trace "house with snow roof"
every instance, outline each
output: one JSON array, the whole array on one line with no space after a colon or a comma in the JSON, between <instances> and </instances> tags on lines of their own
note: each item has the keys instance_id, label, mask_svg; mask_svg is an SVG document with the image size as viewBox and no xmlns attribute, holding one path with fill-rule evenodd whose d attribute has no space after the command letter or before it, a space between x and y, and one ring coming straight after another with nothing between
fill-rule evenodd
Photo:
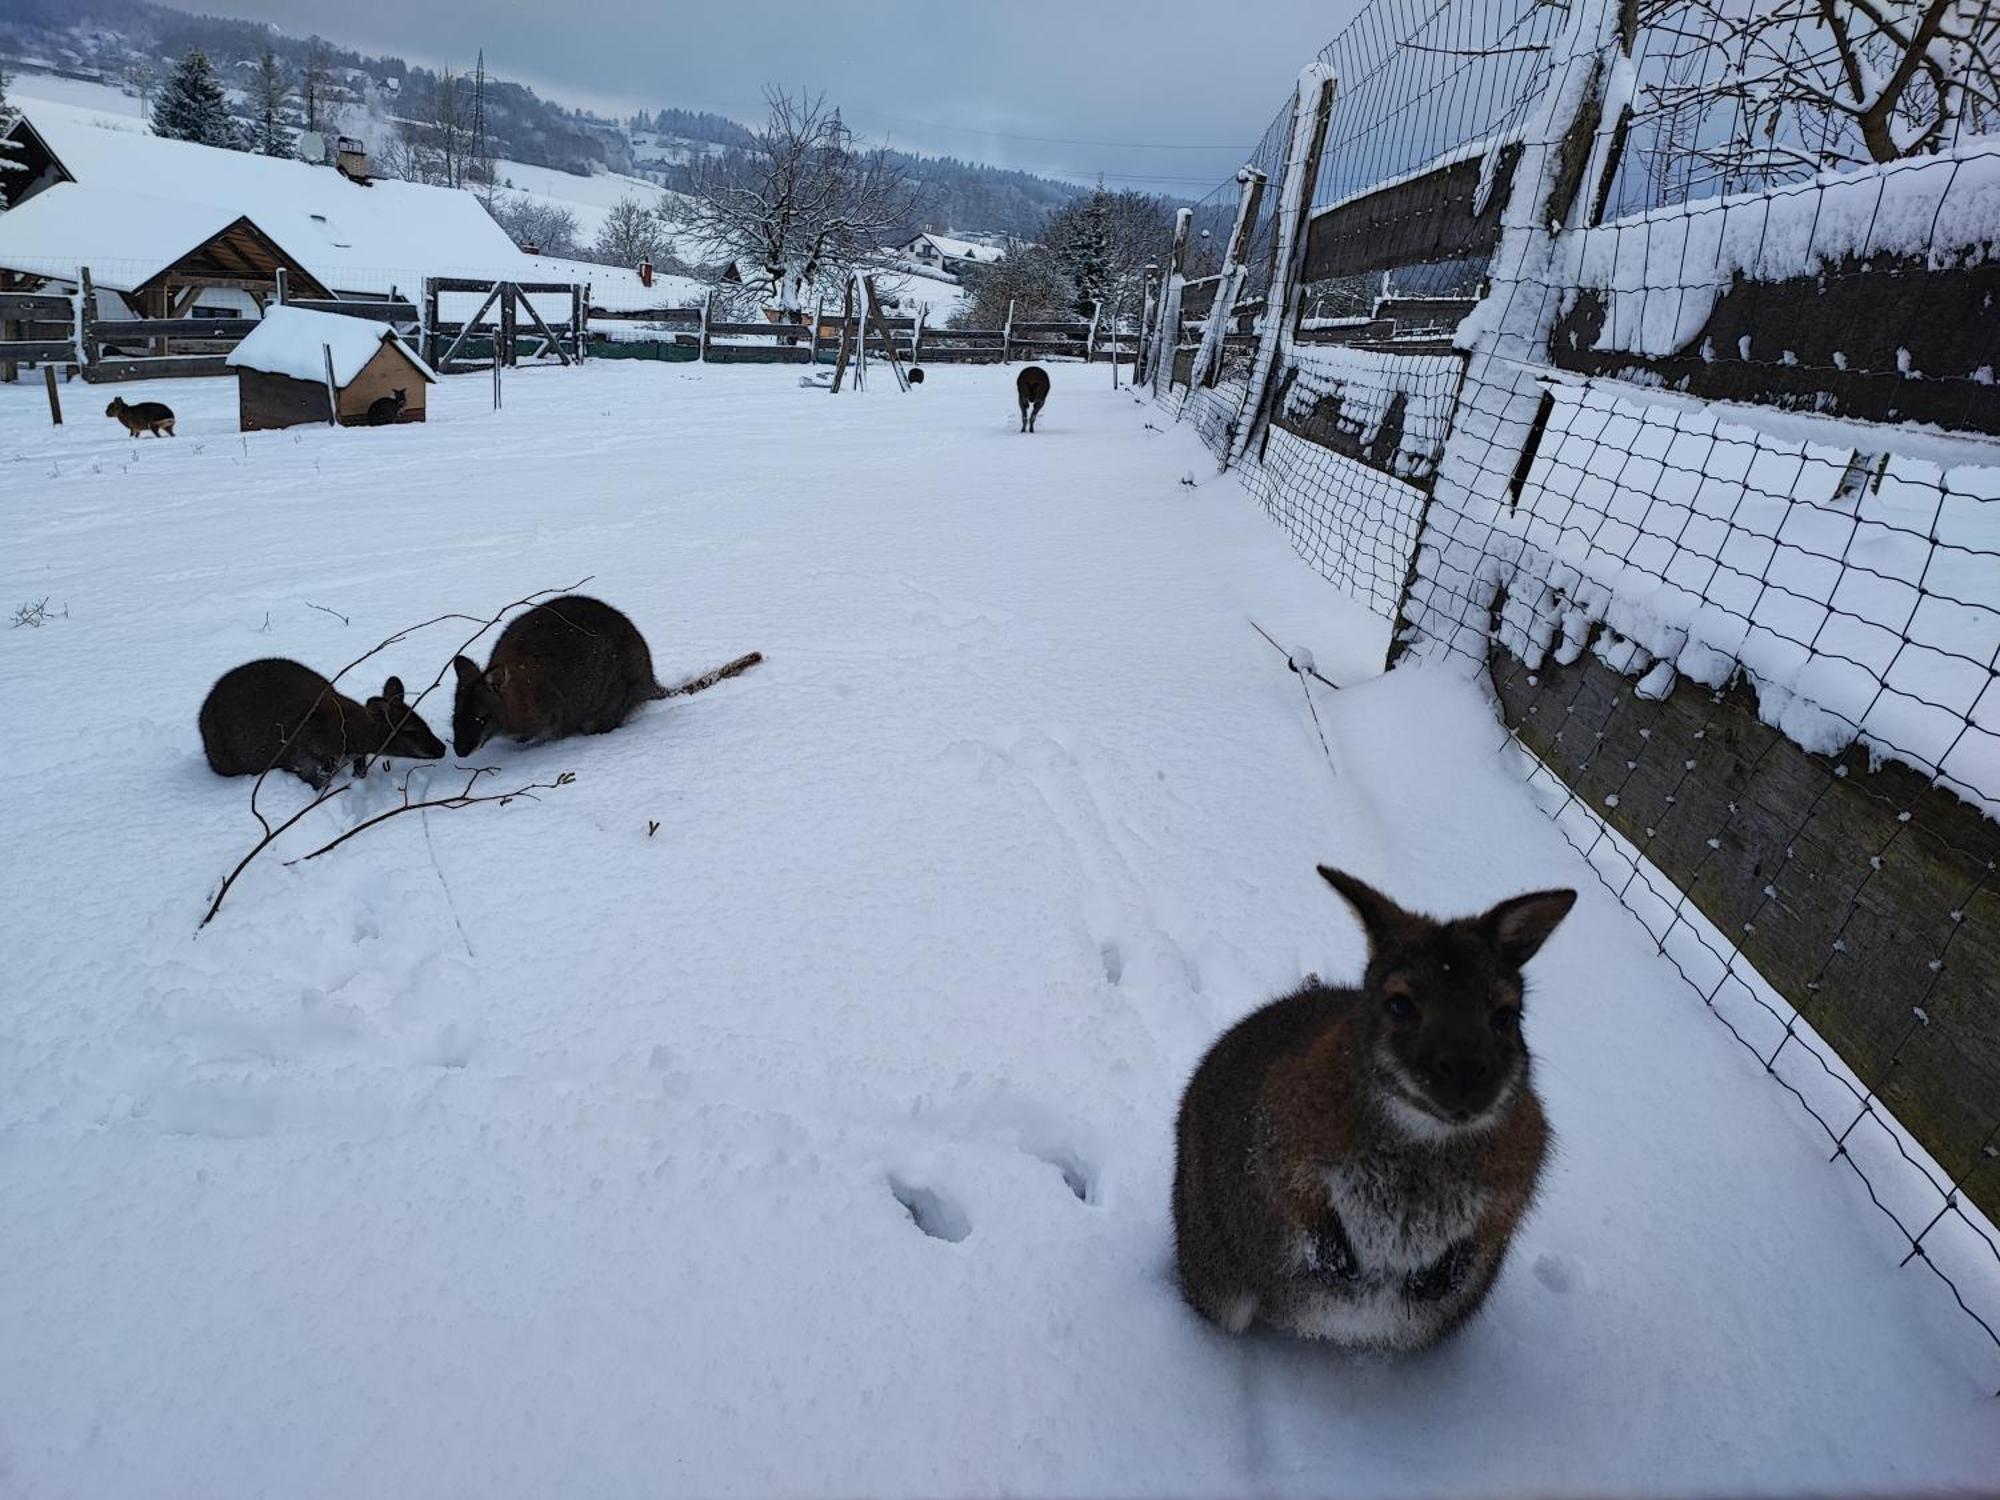
<instances>
[{"instance_id":1,"label":"house with snow roof","mask_svg":"<svg viewBox=\"0 0 2000 1500\"><path fill-rule=\"evenodd\" d=\"M1005 249L927 231L915 235L893 247L898 254L920 266L956 275L968 267L984 267L1005 258Z\"/></svg>"}]
</instances>

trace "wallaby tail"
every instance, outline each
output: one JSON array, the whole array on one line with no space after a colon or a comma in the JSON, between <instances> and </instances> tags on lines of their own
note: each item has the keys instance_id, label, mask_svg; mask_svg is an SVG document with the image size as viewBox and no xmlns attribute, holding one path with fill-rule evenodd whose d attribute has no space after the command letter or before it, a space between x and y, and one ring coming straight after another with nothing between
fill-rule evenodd
<instances>
[{"instance_id":1,"label":"wallaby tail","mask_svg":"<svg viewBox=\"0 0 2000 1500\"><path fill-rule=\"evenodd\" d=\"M763 660L761 652L751 652L707 673L671 688L656 687L654 697L661 698L690 695L708 688L730 678L740 675Z\"/></svg>"}]
</instances>

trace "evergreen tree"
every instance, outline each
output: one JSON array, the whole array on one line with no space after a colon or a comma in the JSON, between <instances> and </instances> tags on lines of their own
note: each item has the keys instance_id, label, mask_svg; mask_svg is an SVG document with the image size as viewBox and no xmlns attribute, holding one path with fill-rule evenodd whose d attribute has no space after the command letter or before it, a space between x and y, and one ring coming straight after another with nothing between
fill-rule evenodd
<instances>
[{"instance_id":1,"label":"evergreen tree","mask_svg":"<svg viewBox=\"0 0 2000 1500\"><path fill-rule=\"evenodd\" d=\"M258 154L287 159L295 154L295 144L287 115L290 87L285 68L268 46L260 58L256 83L256 111L254 147Z\"/></svg>"},{"instance_id":2,"label":"evergreen tree","mask_svg":"<svg viewBox=\"0 0 2000 1500\"><path fill-rule=\"evenodd\" d=\"M232 149L243 149L238 131L228 111L225 92L206 55L200 49L191 49L181 60L159 92L152 115L153 131L159 136Z\"/></svg>"}]
</instances>

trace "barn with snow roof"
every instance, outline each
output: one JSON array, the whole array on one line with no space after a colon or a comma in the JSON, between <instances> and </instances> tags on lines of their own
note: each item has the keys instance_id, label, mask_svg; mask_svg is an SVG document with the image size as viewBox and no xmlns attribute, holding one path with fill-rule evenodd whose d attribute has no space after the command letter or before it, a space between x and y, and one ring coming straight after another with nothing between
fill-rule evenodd
<instances>
[{"instance_id":1,"label":"barn with snow roof","mask_svg":"<svg viewBox=\"0 0 2000 1500\"><path fill-rule=\"evenodd\" d=\"M367 425L373 404L402 390L406 399L394 422L424 422L427 388L437 377L393 329L372 321L278 305L226 356L239 381L240 429L246 432L328 422L330 415L342 425Z\"/></svg>"}]
</instances>

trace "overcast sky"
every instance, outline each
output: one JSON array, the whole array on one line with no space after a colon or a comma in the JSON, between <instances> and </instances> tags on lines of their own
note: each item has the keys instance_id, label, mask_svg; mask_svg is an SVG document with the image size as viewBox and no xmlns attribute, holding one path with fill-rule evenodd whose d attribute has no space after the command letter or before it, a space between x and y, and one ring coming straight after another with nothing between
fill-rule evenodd
<instances>
[{"instance_id":1,"label":"overcast sky","mask_svg":"<svg viewBox=\"0 0 2000 1500\"><path fill-rule=\"evenodd\" d=\"M561 101L613 113L677 104L755 120L767 82L825 91L858 131L906 148L1073 176L1104 172L1113 183L1195 196L1234 171L1292 88L1298 70L1351 16L1360 0L1012 0L755 0L537 0L342 0L183 0L185 8L270 20L286 30L420 63L468 68L483 45L488 68Z\"/></svg>"}]
</instances>

